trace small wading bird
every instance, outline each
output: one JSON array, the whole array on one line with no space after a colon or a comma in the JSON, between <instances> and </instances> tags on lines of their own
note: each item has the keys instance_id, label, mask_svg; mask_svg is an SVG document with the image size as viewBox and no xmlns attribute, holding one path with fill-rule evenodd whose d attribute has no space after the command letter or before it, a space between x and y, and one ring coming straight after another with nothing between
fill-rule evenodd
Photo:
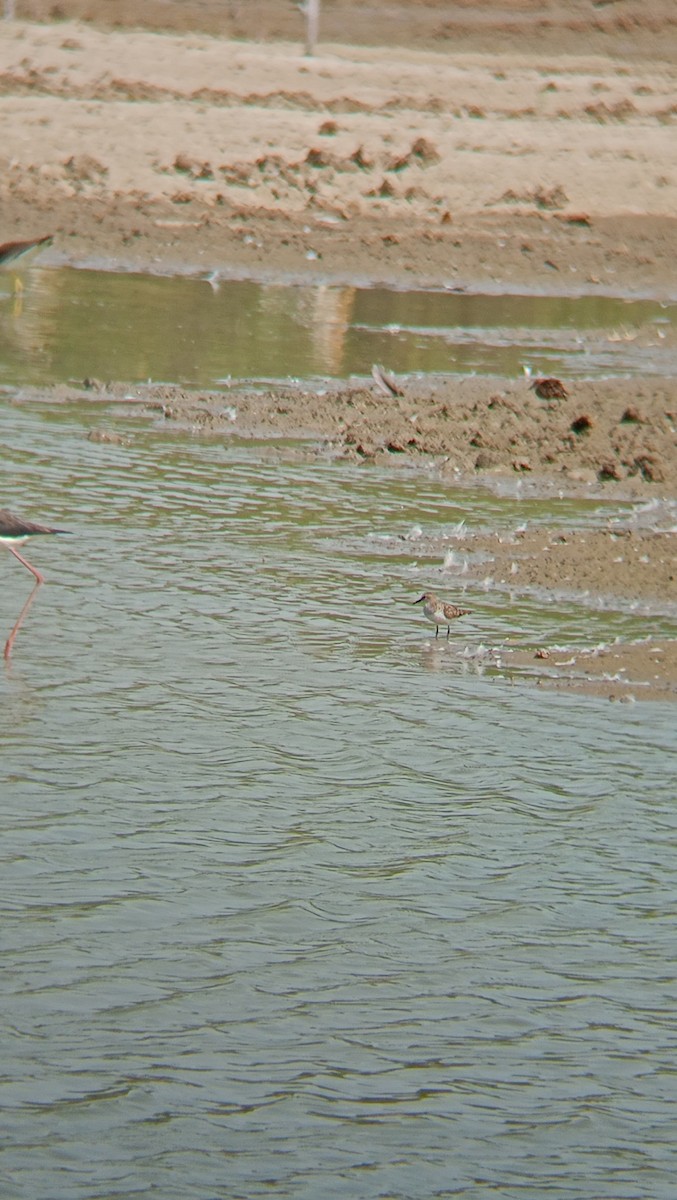
<instances>
[{"instance_id":1,"label":"small wading bird","mask_svg":"<svg viewBox=\"0 0 677 1200\"><path fill-rule=\"evenodd\" d=\"M0 510L0 543L5 545L8 549L34 576L36 583L7 640L4 652L5 659L9 659L14 641L38 589L45 582L44 575L19 553L15 547L38 535L64 534L69 531L57 529L26 521L5 510Z\"/></svg>"},{"instance_id":2,"label":"small wading bird","mask_svg":"<svg viewBox=\"0 0 677 1200\"><path fill-rule=\"evenodd\" d=\"M36 255L53 244L53 235L48 235L37 239L28 241L19 241L0 244L0 269L12 272L14 276L14 292L18 293L23 290L23 285L19 276L19 272L27 268Z\"/></svg>"},{"instance_id":3,"label":"small wading bird","mask_svg":"<svg viewBox=\"0 0 677 1200\"><path fill-rule=\"evenodd\" d=\"M397 382L394 375L385 371L379 364L372 365L372 376L376 384L384 394L394 396L403 396L404 392Z\"/></svg>"},{"instance_id":4,"label":"small wading bird","mask_svg":"<svg viewBox=\"0 0 677 1200\"><path fill-rule=\"evenodd\" d=\"M456 605L444 602L432 593L425 593L412 603L416 604L424 603L424 614L428 620L436 625L436 639L439 633L439 626L447 625L447 639L450 634L450 625L452 621L465 615L469 615L472 610L467 610Z\"/></svg>"},{"instance_id":5,"label":"small wading bird","mask_svg":"<svg viewBox=\"0 0 677 1200\"><path fill-rule=\"evenodd\" d=\"M542 399L563 399L567 398L569 394L561 381L553 377L546 378L536 378L530 385L530 390L534 390L537 396Z\"/></svg>"}]
</instances>

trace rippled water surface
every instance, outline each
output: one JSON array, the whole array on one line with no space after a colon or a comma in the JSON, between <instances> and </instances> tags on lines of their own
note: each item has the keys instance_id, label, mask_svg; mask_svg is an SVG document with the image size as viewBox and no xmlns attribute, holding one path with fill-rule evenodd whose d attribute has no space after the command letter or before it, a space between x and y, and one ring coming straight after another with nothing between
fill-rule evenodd
<instances>
[{"instance_id":1,"label":"rippled water surface","mask_svg":"<svg viewBox=\"0 0 677 1200\"><path fill-rule=\"evenodd\" d=\"M431 564L374 553L374 535L512 520L586 519L585 506L503 501L408 474L298 461L256 446L174 438L116 413L129 446L87 441L85 409L0 405L5 506L72 529L74 536L31 543L29 556L47 576L1 680L0 777L2 836L2 1194L14 1200L293 1198L672 1200L675 1193L675 709L554 694L473 666L476 647L515 634L572 639L649 633L643 617L540 605L467 588L472 616L450 643L433 641L412 601L430 580ZM27 572L0 548L2 628L9 628L31 586Z\"/></svg>"}]
</instances>

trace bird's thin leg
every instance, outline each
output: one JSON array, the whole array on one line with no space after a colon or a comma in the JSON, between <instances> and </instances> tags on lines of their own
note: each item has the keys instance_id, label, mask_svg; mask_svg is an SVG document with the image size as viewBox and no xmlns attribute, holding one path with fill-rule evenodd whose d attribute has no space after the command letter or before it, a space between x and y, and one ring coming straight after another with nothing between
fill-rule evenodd
<instances>
[{"instance_id":1,"label":"bird's thin leg","mask_svg":"<svg viewBox=\"0 0 677 1200\"><path fill-rule=\"evenodd\" d=\"M437 638L439 633L439 626L436 625L436 633L435 637Z\"/></svg>"},{"instance_id":2,"label":"bird's thin leg","mask_svg":"<svg viewBox=\"0 0 677 1200\"><path fill-rule=\"evenodd\" d=\"M43 584L45 580L44 576L25 559L15 548L10 545L7 545L7 549L32 573L38 584Z\"/></svg>"},{"instance_id":3,"label":"bird's thin leg","mask_svg":"<svg viewBox=\"0 0 677 1200\"><path fill-rule=\"evenodd\" d=\"M447 629L447 634L446 636L448 641L450 634L450 627L448 624Z\"/></svg>"},{"instance_id":4,"label":"bird's thin leg","mask_svg":"<svg viewBox=\"0 0 677 1200\"><path fill-rule=\"evenodd\" d=\"M4 648L4 657L6 662L9 662L11 655L14 642L19 631L41 585L41 581L37 581L26 601L20 613L18 618L9 635Z\"/></svg>"}]
</instances>

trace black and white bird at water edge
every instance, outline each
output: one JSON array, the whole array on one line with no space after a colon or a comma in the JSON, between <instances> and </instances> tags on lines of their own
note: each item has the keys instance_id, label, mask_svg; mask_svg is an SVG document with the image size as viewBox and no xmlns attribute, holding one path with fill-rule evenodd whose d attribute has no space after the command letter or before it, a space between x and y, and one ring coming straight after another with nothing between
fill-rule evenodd
<instances>
[{"instance_id":1,"label":"black and white bird at water edge","mask_svg":"<svg viewBox=\"0 0 677 1200\"><path fill-rule=\"evenodd\" d=\"M47 535L66 534L68 531L31 522L19 517L7 510L0 510L0 543L5 545L12 554L32 573L38 585L44 583L44 575L19 553L16 547L23 544L36 536Z\"/></svg>"},{"instance_id":2,"label":"black and white bird at water edge","mask_svg":"<svg viewBox=\"0 0 677 1200\"><path fill-rule=\"evenodd\" d=\"M12 273L14 280L14 290L17 294L23 290L20 274L30 266L34 258L45 249L52 245L54 239L52 235L47 235L37 239L11 242L0 244L0 270Z\"/></svg>"}]
</instances>

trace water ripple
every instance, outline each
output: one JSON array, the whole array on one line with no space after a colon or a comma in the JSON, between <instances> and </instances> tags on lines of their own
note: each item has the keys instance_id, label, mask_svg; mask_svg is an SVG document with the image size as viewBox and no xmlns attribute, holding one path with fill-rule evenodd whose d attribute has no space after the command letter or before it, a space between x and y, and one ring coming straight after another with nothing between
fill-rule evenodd
<instances>
[{"instance_id":1,"label":"water ripple","mask_svg":"<svg viewBox=\"0 0 677 1200\"><path fill-rule=\"evenodd\" d=\"M473 505L473 521L514 525L519 501L460 495L391 474L259 460L250 448L224 462L221 448L139 434L120 459L83 440L78 412L36 410L0 408L0 430L16 486L11 506L74 527L75 539L45 539L34 555L48 577L2 682L3 919L0 984L5 1025L3 1116L5 1139L0 1189L14 1200L132 1197L361 1197L575 1200L673 1200L675 1170L670 1060L673 1049L674 714L655 705L628 707L535 691L454 668L437 670L409 608L406 569L369 551L369 531L414 521L419 505L436 521ZM492 596L486 619L509 628L534 619L534 605ZM6 561L5 624L24 601L26 580ZM575 618L586 637L613 617L580 612ZM538 618L551 633L562 614L545 610Z\"/></svg>"}]
</instances>

